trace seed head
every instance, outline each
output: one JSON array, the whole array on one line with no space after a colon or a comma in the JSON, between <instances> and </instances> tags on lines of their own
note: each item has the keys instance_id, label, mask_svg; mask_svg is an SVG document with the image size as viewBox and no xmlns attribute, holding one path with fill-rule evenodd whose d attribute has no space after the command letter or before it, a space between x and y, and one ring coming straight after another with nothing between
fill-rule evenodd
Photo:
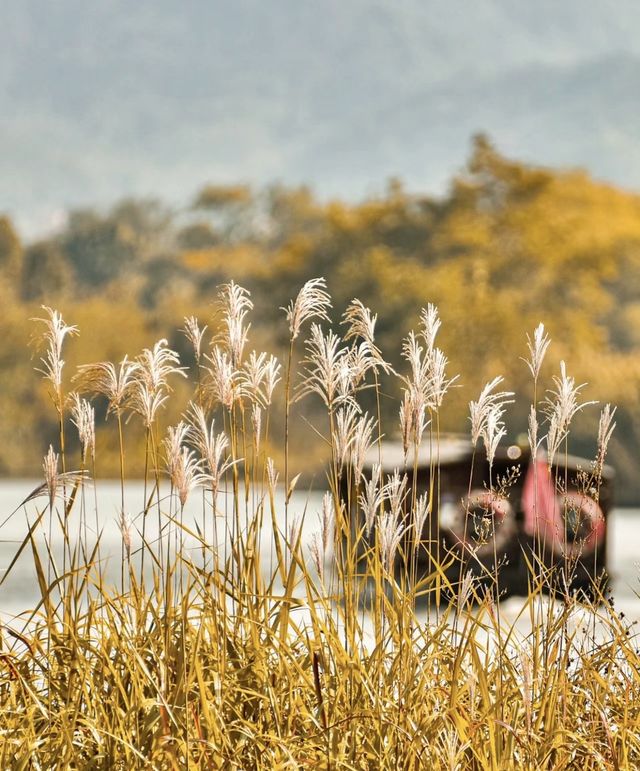
<instances>
[{"instance_id":1,"label":"seed head","mask_svg":"<svg viewBox=\"0 0 640 771\"><path fill-rule=\"evenodd\" d=\"M586 384L576 386L574 378L567 376L565 361L561 361L561 377L554 376L555 390L550 391L550 396L545 401L545 410L549 423L549 427L547 435L548 463L550 467L561 444L568 435L571 421L576 414L587 406L596 403L592 401L582 403L578 402L579 393Z\"/></svg>"},{"instance_id":2,"label":"seed head","mask_svg":"<svg viewBox=\"0 0 640 771\"><path fill-rule=\"evenodd\" d=\"M327 312L331 305L331 298L327 292L325 279L320 277L309 280L303 286L299 292L296 300L291 302L285 310L290 332L291 341L295 340L299 335L303 324L308 320L314 318L329 320Z\"/></svg>"},{"instance_id":3,"label":"seed head","mask_svg":"<svg viewBox=\"0 0 640 771\"><path fill-rule=\"evenodd\" d=\"M527 344L529 351L529 359L523 359L527 365L535 382L537 381L542 364L550 342L549 336L545 333L544 324L540 323L534 332L533 342L527 333Z\"/></svg>"},{"instance_id":4,"label":"seed head","mask_svg":"<svg viewBox=\"0 0 640 771\"><path fill-rule=\"evenodd\" d=\"M62 371L65 363L62 357L62 349L64 340L67 335L73 336L79 334L77 326L69 326L65 324L59 312L43 305L43 310L47 313L47 318L36 318L32 320L45 324L45 328L41 338L46 346L45 356L41 358L42 366L39 370L52 385L57 400L60 392L62 380ZM61 409L62 405L56 404Z\"/></svg>"},{"instance_id":5,"label":"seed head","mask_svg":"<svg viewBox=\"0 0 640 771\"><path fill-rule=\"evenodd\" d=\"M95 417L94 410L88 401L82 398L74 391L70 396L72 406L71 410L72 414L72 422L76 426L82 449L82 456L83 462L88 456L95 459Z\"/></svg>"},{"instance_id":6,"label":"seed head","mask_svg":"<svg viewBox=\"0 0 640 771\"><path fill-rule=\"evenodd\" d=\"M503 382L502 376L498 376L485 385L479 397L478 401L473 401L469 403L471 427L471 434L472 444L475 446L482 435L486 434L486 426L489 415L494 407L502 407L507 404L512 403L513 392L501 391L503 392L492 393L496 387Z\"/></svg>"},{"instance_id":7,"label":"seed head","mask_svg":"<svg viewBox=\"0 0 640 771\"><path fill-rule=\"evenodd\" d=\"M134 376L141 366L136 362L132 362L125 356L117 369L111 362L99 362L80 366L74 379L80 391L104 395L108 401L107 415L113 412L120 413L131 396L134 386Z\"/></svg>"},{"instance_id":8,"label":"seed head","mask_svg":"<svg viewBox=\"0 0 640 771\"><path fill-rule=\"evenodd\" d=\"M224 347L229 353L233 367L237 369L240 365L247 340L250 325L245 323L248 312L253 309L253 304L250 298L250 292L232 281L222 287L219 294L219 301L223 311L223 319L225 329L220 338Z\"/></svg>"},{"instance_id":9,"label":"seed head","mask_svg":"<svg viewBox=\"0 0 640 771\"><path fill-rule=\"evenodd\" d=\"M198 319L194 316L184 317L184 329L182 330L193 347L196 363L199 363L201 356L201 347L204 334L207 329L206 325L201 329L199 326Z\"/></svg>"},{"instance_id":10,"label":"seed head","mask_svg":"<svg viewBox=\"0 0 640 771\"><path fill-rule=\"evenodd\" d=\"M189 439L192 445L198 450L204 463L212 489L216 493L219 487L222 477L233 464L226 454L229 443L227 436L222 432L215 434L215 421L211 420L208 424L204 409L199 405L191 404L188 415L190 424Z\"/></svg>"},{"instance_id":11,"label":"seed head","mask_svg":"<svg viewBox=\"0 0 640 771\"><path fill-rule=\"evenodd\" d=\"M381 468L379 464L373 464L371 472L371 476L368 480L363 474L363 482L364 492L360 495L358 500L365 517L366 536L369 537L373 528L377 514L384 500L384 490L381 485Z\"/></svg>"}]
</instances>

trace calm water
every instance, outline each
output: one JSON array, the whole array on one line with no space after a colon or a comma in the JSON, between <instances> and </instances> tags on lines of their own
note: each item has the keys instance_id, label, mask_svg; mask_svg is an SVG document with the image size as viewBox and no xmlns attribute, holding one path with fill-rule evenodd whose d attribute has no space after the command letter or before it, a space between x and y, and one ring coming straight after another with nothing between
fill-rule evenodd
<instances>
[{"instance_id":1,"label":"calm water","mask_svg":"<svg viewBox=\"0 0 640 771\"><path fill-rule=\"evenodd\" d=\"M630 619L640 619L640 601L634 592L640 592L640 509L616 509L609 518L608 560L617 607L625 612ZM70 517L69 528L72 535L83 532L82 514L85 518L89 543L93 542L96 529L96 501L98 514L97 527L103 530L101 552L108 578L116 584L120 574L122 541L118 521L120 506L120 487L116 482L98 482L95 487L87 484ZM3 575L28 530L28 526L47 505L47 498L40 498L22 507L18 506L40 482L31 480L0 481L0 522L4 521L14 509L19 508L0 530L0 568ZM0 616L5 620L33 606L39 596L30 548L27 548L0 589ZM321 506L321 493L298 492L293 494L290 505L290 522L298 518L303 520L302 540L304 545L318 528L317 514ZM140 543L139 531L142 526L140 513L144 507L145 490L141 482L127 483L125 490L125 510L131 518L132 545L134 552ZM202 492L196 491L187 503L184 523L191 528L202 527ZM216 503L220 514L217 520L219 548L224 548L223 535L224 512L229 506L230 497L220 494ZM146 536L150 542L158 536L157 509L152 509L147 517ZM204 526L208 542L213 538L213 520L209 501ZM186 538L185 548L193 550L195 560L201 559L196 539ZM266 526L263 531L265 560L269 559L271 540ZM513 597L504 604L515 613L523 601ZM168 489L161 492L161 507L166 513L169 509ZM61 537L54 539L54 550L61 565ZM283 512L283 494L280 490L275 509ZM48 514L44 515L38 532L48 528ZM249 504L249 510L260 501L254 499Z\"/></svg>"}]
</instances>

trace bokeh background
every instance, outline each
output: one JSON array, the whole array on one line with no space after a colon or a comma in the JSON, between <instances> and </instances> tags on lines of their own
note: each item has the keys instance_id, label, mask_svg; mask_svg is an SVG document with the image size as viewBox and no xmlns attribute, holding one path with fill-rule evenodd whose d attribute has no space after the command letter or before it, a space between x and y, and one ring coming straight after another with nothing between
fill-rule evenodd
<instances>
[{"instance_id":1,"label":"bokeh background","mask_svg":"<svg viewBox=\"0 0 640 771\"><path fill-rule=\"evenodd\" d=\"M466 406L486 381L501 373L520 397L509 412L510 440L523 435L532 390L524 363L527 333L543 320L554 341L542 375L545 389L563 358L588 398L619 405L610 458L618 471L617 502L640 502L640 180L640 6L630 0L550 1L490 0L447 4L425 0L277 0L106 2L6 0L0 33L0 475L39 474L42 454L58 432L45 388L34 371L39 356L30 342L41 303L56 307L82 332L66 348L68 381L77 363L133 356L162 336L193 366L189 345L180 331L185 315L195 314L215 333L217 286L232 279L250 288L255 305L250 345L279 352L287 344L283 307L308 277L325 276L334 301L336 323L348 301L357 296L378 314L379 343L386 356L401 370L400 343L426 302L436 302L443 320L440 342L461 382L448 400L443 429L466 430ZM98 402L100 471L106 476L117 472L116 440ZM574 452L593 453L598 410L580 415L571 441ZM307 424L297 421L299 462L312 476L323 450L310 448ZM398 404L384 399L385 434L394 433ZM174 420L190 394L186 385L163 420ZM399 392L392 378L382 385L391 398ZM273 420L273 455L278 453L278 420ZM142 441L131 423L128 442ZM312 421L313 404L298 407Z\"/></svg>"}]
</instances>

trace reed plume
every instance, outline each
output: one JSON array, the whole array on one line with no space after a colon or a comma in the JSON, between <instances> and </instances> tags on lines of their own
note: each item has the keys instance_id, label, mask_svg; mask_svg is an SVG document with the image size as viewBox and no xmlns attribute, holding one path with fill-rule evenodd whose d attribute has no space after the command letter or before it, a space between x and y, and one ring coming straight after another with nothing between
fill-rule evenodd
<instances>
[{"instance_id":1,"label":"reed plume","mask_svg":"<svg viewBox=\"0 0 640 771\"><path fill-rule=\"evenodd\" d=\"M311 319L329 320L328 311L331 307L331 299L326 290L326 283L324 278L320 277L307 281L300 290L295 300L284 309L289 327L291 341L297 339L305 322Z\"/></svg>"}]
</instances>

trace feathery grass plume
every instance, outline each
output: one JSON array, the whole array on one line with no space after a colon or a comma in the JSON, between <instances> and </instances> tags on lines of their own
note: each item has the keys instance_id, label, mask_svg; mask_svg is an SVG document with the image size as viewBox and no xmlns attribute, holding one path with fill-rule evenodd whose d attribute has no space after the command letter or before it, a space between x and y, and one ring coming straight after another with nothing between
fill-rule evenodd
<instances>
[{"instance_id":1,"label":"feathery grass plume","mask_svg":"<svg viewBox=\"0 0 640 771\"><path fill-rule=\"evenodd\" d=\"M219 335L219 339L230 356L233 368L237 369L240 365L247 340L250 324L245 323L246 316L253 307L249 291L232 281L222 286L218 296L220 305L223 311L224 332Z\"/></svg>"},{"instance_id":2,"label":"feathery grass plume","mask_svg":"<svg viewBox=\"0 0 640 771\"><path fill-rule=\"evenodd\" d=\"M367 453L375 443L373 439L373 431L377 424L377 420L373 416L369 417L368 413L365 413L357 419L354 427L353 436L349 451L351 465L353 469L354 479L359 480L362 474L363 469Z\"/></svg>"},{"instance_id":3,"label":"feathery grass plume","mask_svg":"<svg viewBox=\"0 0 640 771\"><path fill-rule=\"evenodd\" d=\"M389 502L391 512L395 517L399 517L402 513L403 504L407 494L407 487L408 479L406 473L401 476L397 467L391 475L387 475L387 482L384 488L384 496Z\"/></svg>"},{"instance_id":4,"label":"feathery grass plume","mask_svg":"<svg viewBox=\"0 0 640 771\"><path fill-rule=\"evenodd\" d=\"M401 426L406 456L411 439L417 446L421 443L424 432L429 424L427 417L427 411L438 411L448 390L457 381L458 375L448 379L446 375L448 360L441 350L433 347L440 324L435 307L431 303L421 315L423 330L421 334L427 346L425 351L413 330L403 341L402 354L412 370L410 376L401 378L405 385L405 397L400 413Z\"/></svg>"},{"instance_id":5,"label":"feathery grass plume","mask_svg":"<svg viewBox=\"0 0 640 771\"><path fill-rule=\"evenodd\" d=\"M597 473L601 474L607 452L609 442L617 424L613 420L617 409L615 406L612 410L610 403L606 403L602 409L599 422L597 446L596 467Z\"/></svg>"},{"instance_id":6,"label":"feathery grass plume","mask_svg":"<svg viewBox=\"0 0 640 771\"><path fill-rule=\"evenodd\" d=\"M128 405L132 411L141 417L146 428L150 428L155 420L156 415L159 409L165 404L169 397L167 393L156 392L154 393L150 390L147 384L142 381L134 381L134 385Z\"/></svg>"},{"instance_id":7,"label":"feathery grass plume","mask_svg":"<svg viewBox=\"0 0 640 771\"><path fill-rule=\"evenodd\" d=\"M365 343L362 343L358 346L351 346L348 350L344 365L344 371L349 373L348 379L351 382L347 385L354 391L362 384L365 379L367 373L372 367L372 360L369 354Z\"/></svg>"},{"instance_id":8,"label":"feathery grass plume","mask_svg":"<svg viewBox=\"0 0 640 771\"><path fill-rule=\"evenodd\" d=\"M127 401L131 397L134 384L134 376L141 366L137 362L129 361L126 355L117 368L110 362L99 362L80 366L74 380L77 384L80 391L103 395L107 398L108 404L107 415L114 413L119 414L127 405Z\"/></svg>"},{"instance_id":9,"label":"feathery grass plume","mask_svg":"<svg viewBox=\"0 0 640 771\"><path fill-rule=\"evenodd\" d=\"M503 376L498 376L485 385L477 401L470 401L469 406L471 429L471 438L473 446L476 446L481 436L486 429L486 425L488 417L493 408L497 406L500 407L513 402L511 398L514 394L508 391L497 392L493 393L494 389L503 382Z\"/></svg>"},{"instance_id":10,"label":"feathery grass plume","mask_svg":"<svg viewBox=\"0 0 640 771\"><path fill-rule=\"evenodd\" d=\"M251 420L252 430L255 452L259 452L260 447L262 420L262 409L260 405L254 402L251 408Z\"/></svg>"},{"instance_id":11,"label":"feathery grass plume","mask_svg":"<svg viewBox=\"0 0 640 771\"><path fill-rule=\"evenodd\" d=\"M190 426L181 421L174 427L169 427L166 437L163 441L165 451L166 467L173 487L177 493L182 507L184 507L189 494L195 487L203 485L210 480L209 476L204 474L201 460L196 459L195 452L184 445L191 431Z\"/></svg>"},{"instance_id":12,"label":"feathery grass plume","mask_svg":"<svg viewBox=\"0 0 640 771\"><path fill-rule=\"evenodd\" d=\"M426 308L422 309L420 317L422 328L422 335L427 346L427 351L433 351L436 337L441 325L437 308L434 304L429 303Z\"/></svg>"},{"instance_id":13,"label":"feathery grass plume","mask_svg":"<svg viewBox=\"0 0 640 771\"><path fill-rule=\"evenodd\" d=\"M187 378L185 368L180 366L180 361L178 353L168 347L167 340L163 338L157 341L152 349L144 349L142 353L137 359L138 366L133 375L148 387L149 393L172 392L168 380L169 376L175 374Z\"/></svg>"},{"instance_id":14,"label":"feathery grass plume","mask_svg":"<svg viewBox=\"0 0 640 771\"><path fill-rule=\"evenodd\" d=\"M333 436L333 441L336 461L339 467L344 466L348 460L350 448L355 438L355 429L358 412L357 406L353 404L349 404L340 407L336 412Z\"/></svg>"},{"instance_id":15,"label":"feathery grass plume","mask_svg":"<svg viewBox=\"0 0 640 771\"><path fill-rule=\"evenodd\" d=\"M320 523L321 527L320 531L322 540L323 554L326 556L330 545L333 539L333 533L335 525L335 511L333 503L333 499L331 493L325 492L323 496L320 517Z\"/></svg>"},{"instance_id":16,"label":"feathery grass plume","mask_svg":"<svg viewBox=\"0 0 640 771\"><path fill-rule=\"evenodd\" d=\"M352 348L353 368L357 374L356 379L358 383L368 370L372 369L376 371L381 370L388 374L393 372L391 365L385 361L380 350L375 343L375 328L377 316L358 299L353 299L344 312L341 324L347 325L347 330L344 336L345 341L361 339L362 343Z\"/></svg>"},{"instance_id":17,"label":"feathery grass plume","mask_svg":"<svg viewBox=\"0 0 640 771\"><path fill-rule=\"evenodd\" d=\"M325 561L321 541L322 541L320 533L317 532L312 535L309 547L309 552L321 583L324 583L324 565Z\"/></svg>"},{"instance_id":18,"label":"feathery grass plume","mask_svg":"<svg viewBox=\"0 0 640 771\"><path fill-rule=\"evenodd\" d=\"M474 579L473 572L469 569L465 574L460 585L457 601L459 607L464 608L468 603L471 598L473 589Z\"/></svg>"},{"instance_id":19,"label":"feathery grass plume","mask_svg":"<svg viewBox=\"0 0 640 771\"><path fill-rule=\"evenodd\" d=\"M81 398L77 392L70 393L72 422L76 426L82 450L82 458L84 462L88 456L93 460L95 457L95 413L93 408L87 400Z\"/></svg>"},{"instance_id":20,"label":"feathery grass plume","mask_svg":"<svg viewBox=\"0 0 640 771\"><path fill-rule=\"evenodd\" d=\"M537 412L535 406L531 404L528 419L528 439L531 451L531 456L534 460L537 457L539 445L538 435L539 423L538 425Z\"/></svg>"},{"instance_id":21,"label":"feathery grass plume","mask_svg":"<svg viewBox=\"0 0 640 771\"><path fill-rule=\"evenodd\" d=\"M359 338L368 343L370 347L374 348L375 326L377 319L377 314L372 314L371 310L363 305L359 299L354 298L345 310L341 324L349 326L344 336L345 341Z\"/></svg>"},{"instance_id":22,"label":"feathery grass plume","mask_svg":"<svg viewBox=\"0 0 640 771\"><path fill-rule=\"evenodd\" d=\"M370 479L363 474L363 492L359 496L358 501L364 515L365 519L366 536L369 537L372 531L375 522L376 516L384 500L385 491L381 484L382 478L382 473L380 464L376 463L372 465Z\"/></svg>"},{"instance_id":23,"label":"feathery grass plume","mask_svg":"<svg viewBox=\"0 0 640 771\"><path fill-rule=\"evenodd\" d=\"M247 396L254 402L265 408L271 404L275 388L280 380L280 373L281 367L276 357L272 355L268 356L265 352L258 354L253 350L238 373L239 387L243 395Z\"/></svg>"},{"instance_id":24,"label":"feathery grass plume","mask_svg":"<svg viewBox=\"0 0 640 771\"><path fill-rule=\"evenodd\" d=\"M343 403L353 403L350 385L350 369L348 359L348 349L339 347L342 340L331 330L325 335L319 325L314 323L311 327L310 337L306 342L307 353L303 363L305 376L296 396L296 401L311 393L317 393L329 410Z\"/></svg>"},{"instance_id":25,"label":"feathery grass plume","mask_svg":"<svg viewBox=\"0 0 640 771\"><path fill-rule=\"evenodd\" d=\"M384 570L388 573L392 571L395 560L396 553L406 529L399 520L399 513L393 510L387 511L383 511L379 519L378 531L382 565Z\"/></svg>"},{"instance_id":26,"label":"feathery grass plume","mask_svg":"<svg viewBox=\"0 0 640 771\"><path fill-rule=\"evenodd\" d=\"M413 524L416 540L416 544L422 537L422 535L427 518L431 510L430 498L427 492L425 492L418 497L412 513L413 515Z\"/></svg>"},{"instance_id":27,"label":"feathery grass plume","mask_svg":"<svg viewBox=\"0 0 640 771\"><path fill-rule=\"evenodd\" d=\"M62 349L65 337L80 334L77 326L70 326L65 324L60 313L56 310L43 305L42 309L47 313L48 317L44 318L37 317L31 320L42 323L46 326L41 337L46 346L46 355L40 359L43 366L37 370L53 385L57 408L61 411L62 405L58 403L62 382L62 371L65 363L62 357Z\"/></svg>"},{"instance_id":28,"label":"feathery grass plume","mask_svg":"<svg viewBox=\"0 0 640 771\"><path fill-rule=\"evenodd\" d=\"M51 444L42 464L46 488L48 495L50 508L53 508L54 503L58 487L58 466L59 456L54 451Z\"/></svg>"},{"instance_id":29,"label":"feathery grass plume","mask_svg":"<svg viewBox=\"0 0 640 771\"><path fill-rule=\"evenodd\" d=\"M346 349L344 354L340 360L337 369L337 392L336 403L353 403L357 405L354 398L356 390L355 372L352 367L352 359L350 355L350 350Z\"/></svg>"},{"instance_id":30,"label":"feathery grass plume","mask_svg":"<svg viewBox=\"0 0 640 771\"><path fill-rule=\"evenodd\" d=\"M202 328L199 327L199 323L197 317L193 316L184 317L184 327L182 330L188 340L191 344L193 348L197 365L200 362L203 336L208 327L206 325Z\"/></svg>"},{"instance_id":31,"label":"feathery grass plume","mask_svg":"<svg viewBox=\"0 0 640 771\"><path fill-rule=\"evenodd\" d=\"M445 355L439 348L434 348L430 358L430 372L431 382L430 386L431 392L432 410L437 411L441 408L444 397L451 386L455 384L459 377L458 374L451 378L446 378L446 368L448 364L448 359Z\"/></svg>"},{"instance_id":32,"label":"feathery grass plume","mask_svg":"<svg viewBox=\"0 0 640 771\"><path fill-rule=\"evenodd\" d=\"M415 411L412 396L409 390L405 389L403 392L403 398L399 410L399 421L402 440L404 459L406 463L409 448L412 436L414 432L414 415ZM421 433L425 430L423 426Z\"/></svg>"},{"instance_id":33,"label":"feathery grass plume","mask_svg":"<svg viewBox=\"0 0 640 771\"><path fill-rule=\"evenodd\" d=\"M58 455L54 453L50 445L50 450L44 458L42 466L44 471L45 481L30 492L28 496L21 501L20 507L46 494L50 501L52 500L50 496L51 492L56 496L61 490L61 484L65 483L74 484L81 484L90 480L90 478L86 470L79 470L60 473L57 473Z\"/></svg>"},{"instance_id":34,"label":"feathery grass plume","mask_svg":"<svg viewBox=\"0 0 640 771\"><path fill-rule=\"evenodd\" d=\"M210 476L205 474L202 467L202 461L197 459L194 451L182 445L177 456L171 460L172 472L171 481L174 488L177 492L182 508L186 503L187 499L192 490L205 484L210 481Z\"/></svg>"},{"instance_id":35,"label":"feathery grass plume","mask_svg":"<svg viewBox=\"0 0 640 771\"><path fill-rule=\"evenodd\" d=\"M124 543L126 556L129 562L131 558L132 540L131 532L132 530L132 522L130 516L123 511L120 511L118 524L123 543Z\"/></svg>"},{"instance_id":36,"label":"feathery grass plume","mask_svg":"<svg viewBox=\"0 0 640 771\"><path fill-rule=\"evenodd\" d=\"M155 343L153 349L144 349L141 355L137 357L137 367L134 371L130 397L128 403L132 410L141 416L146 427L150 428L154 421L158 410L165 404L172 389L168 381L169 376L174 374L187 377L184 367L179 366L179 358L178 353L167 347L167 339L161 339Z\"/></svg>"},{"instance_id":37,"label":"feathery grass plume","mask_svg":"<svg viewBox=\"0 0 640 771\"><path fill-rule=\"evenodd\" d=\"M330 492L326 491L323 496L321 508L318 514L320 531L313 534L311 543L309 548L312 558L321 581L324 582L324 567L329 551L330 546L333 541L335 525L335 511L333 498ZM339 511L344 512L344 502L341 502Z\"/></svg>"},{"instance_id":38,"label":"feathery grass plume","mask_svg":"<svg viewBox=\"0 0 640 771\"><path fill-rule=\"evenodd\" d=\"M289 326L291 342L299 336L303 323L313 318L329 321L328 311L331 307L331 299L326 290L326 283L324 278L320 277L308 280L300 290L295 301L291 301L288 307L284 308Z\"/></svg>"},{"instance_id":39,"label":"feathery grass plume","mask_svg":"<svg viewBox=\"0 0 640 771\"><path fill-rule=\"evenodd\" d=\"M172 464L176 461L182 447L189 437L190 431L190 427L184 421L180 421L177 425L168 427L166 436L163 440L163 444L168 474L172 479L174 472L174 468Z\"/></svg>"},{"instance_id":40,"label":"feathery grass plume","mask_svg":"<svg viewBox=\"0 0 640 771\"><path fill-rule=\"evenodd\" d=\"M213 348L211 356L204 355L211 365L205 367L207 377L203 385L205 391L212 404L221 404L230 411L241 393L238 372L234 367L233 362L228 353L218 346Z\"/></svg>"},{"instance_id":41,"label":"feathery grass plume","mask_svg":"<svg viewBox=\"0 0 640 771\"><path fill-rule=\"evenodd\" d=\"M501 440L506 434L506 428L502 420L504 412L502 404L495 404L489 409L482 433L482 435L490 468L493 464L495 454Z\"/></svg>"},{"instance_id":42,"label":"feathery grass plume","mask_svg":"<svg viewBox=\"0 0 640 771\"><path fill-rule=\"evenodd\" d=\"M221 479L226 472L233 464L226 455L229 444L228 438L224 432L215 433L215 422L213 418L208 425L204 409L199 405L191 404L188 413L190 427L189 436L191 443L199 452L204 462L206 471L214 494L218 491Z\"/></svg>"},{"instance_id":43,"label":"feathery grass plume","mask_svg":"<svg viewBox=\"0 0 640 771\"><path fill-rule=\"evenodd\" d=\"M549 422L547 438L548 463L550 467L561 444L568 435L570 424L574 416L585 407L597 403L592 401L580 403L578 397L585 383L576 386L574 378L567 375L565 362L561 361L560 367L561 371L560 377L554 375L555 390L549 390L550 395L545 401L545 413Z\"/></svg>"},{"instance_id":44,"label":"feathery grass plume","mask_svg":"<svg viewBox=\"0 0 640 771\"><path fill-rule=\"evenodd\" d=\"M527 333L527 344L530 354L529 359L522 359L527 365L535 382L537 381L543 361L550 343L550 339L545 332L544 324L540 323L535 329L533 339L533 341Z\"/></svg>"},{"instance_id":45,"label":"feathery grass plume","mask_svg":"<svg viewBox=\"0 0 640 771\"><path fill-rule=\"evenodd\" d=\"M324 566L333 537L335 518L335 514L332 495L328 491L323 494L321 510L318 515L320 527L320 531L315 533L312 537L312 541L309 548L312 558L321 581L324 582Z\"/></svg>"},{"instance_id":46,"label":"feathery grass plume","mask_svg":"<svg viewBox=\"0 0 640 771\"><path fill-rule=\"evenodd\" d=\"M275 491L278 483L279 475L275 467L274 458L268 457L265 464L267 481L271 496L275 495Z\"/></svg>"},{"instance_id":47,"label":"feathery grass plume","mask_svg":"<svg viewBox=\"0 0 640 771\"><path fill-rule=\"evenodd\" d=\"M419 344L418 339L412 329L403 341L402 346L402 355L409 364L411 369L411 376L401 378L407 385L407 387L411 386L422 394L426 404L430 390L430 382L429 361L428 357L423 356L424 351L423 347Z\"/></svg>"},{"instance_id":48,"label":"feathery grass plume","mask_svg":"<svg viewBox=\"0 0 640 771\"><path fill-rule=\"evenodd\" d=\"M402 380L405 384L405 392L400 413L401 426L406 456L410 440L417 445L421 443L424 432L429 424L426 413L431 405L431 386L429 360L423 357L423 348L418 342L415 334L412 330L402 343L402 355L409 364L411 369L410 377L402 376Z\"/></svg>"}]
</instances>

